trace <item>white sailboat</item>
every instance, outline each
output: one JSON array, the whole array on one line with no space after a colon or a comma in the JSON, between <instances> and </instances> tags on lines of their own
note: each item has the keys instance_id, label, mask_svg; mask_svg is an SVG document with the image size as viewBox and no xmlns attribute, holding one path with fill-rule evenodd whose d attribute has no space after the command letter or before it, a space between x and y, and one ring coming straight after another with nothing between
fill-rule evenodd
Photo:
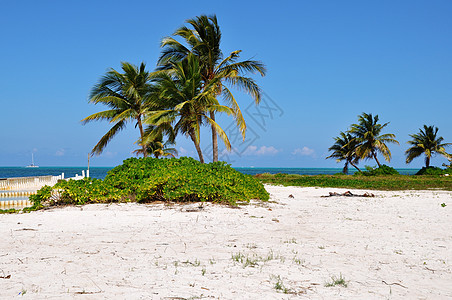
<instances>
[{"instance_id":1,"label":"white sailboat","mask_svg":"<svg viewBox=\"0 0 452 300\"><path fill-rule=\"evenodd\" d=\"M28 168L39 168L39 166L35 165L34 162L34 157L32 152L32 163L29 165L25 167Z\"/></svg>"}]
</instances>

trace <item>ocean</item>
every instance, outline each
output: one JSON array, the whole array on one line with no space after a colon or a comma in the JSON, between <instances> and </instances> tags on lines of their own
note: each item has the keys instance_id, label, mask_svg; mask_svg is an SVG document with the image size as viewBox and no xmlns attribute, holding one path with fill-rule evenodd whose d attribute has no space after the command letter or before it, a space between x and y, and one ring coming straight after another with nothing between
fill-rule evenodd
<instances>
[{"instance_id":1,"label":"ocean","mask_svg":"<svg viewBox=\"0 0 452 300\"><path fill-rule=\"evenodd\" d=\"M86 170L86 167L42 167L36 168L14 167L0 167L0 178L27 177L31 176L60 175L63 173L65 178L73 177L77 174L81 176L82 170ZM269 173L273 174L280 173L306 175L331 175L342 172L342 168L241 168L237 167L236 170L246 174L253 175L263 173ZM106 176L108 171L112 169L112 167L90 167L90 177L102 179ZM396 169L400 174L409 175L414 175L419 169ZM350 169L350 173L354 173L354 170Z\"/></svg>"}]
</instances>

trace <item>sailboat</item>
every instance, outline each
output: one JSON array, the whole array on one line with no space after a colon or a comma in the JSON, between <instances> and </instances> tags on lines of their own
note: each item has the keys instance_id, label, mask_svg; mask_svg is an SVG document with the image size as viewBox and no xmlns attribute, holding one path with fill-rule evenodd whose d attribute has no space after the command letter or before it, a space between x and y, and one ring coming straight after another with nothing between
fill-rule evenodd
<instances>
[{"instance_id":1,"label":"sailboat","mask_svg":"<svg viewBox=\"0 0 452 300\"><path fill-rule=\"evenodd\" d=\"M32 163L29 165L25 167L28 168L39 168L39 166L35 165L34 162L34 157L32 152Z\"/></svg>"}]
</instances>

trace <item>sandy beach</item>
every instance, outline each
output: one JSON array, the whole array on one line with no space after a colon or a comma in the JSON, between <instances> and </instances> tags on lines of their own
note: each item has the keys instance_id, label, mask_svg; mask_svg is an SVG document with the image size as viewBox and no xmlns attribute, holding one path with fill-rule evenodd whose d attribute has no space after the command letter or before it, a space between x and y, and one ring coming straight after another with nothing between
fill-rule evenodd
<instances>
[{"instance_id":1,"label":"sandy beach","mask_svg":"<svg viewBox=\"0 0 452 300\"><path fill-rule=\"evenodd\" d=\"M146 205L128 204L93 205L59 208L25 214L0 215L0 298L57 299L403 299L452 299L452 192L438 191L351 191L355 193L373 192L377 197L321 197L333 192L344 193L345 189L265 186L272 196L269 203L256 202L237 208L208 204L173 205L155 204ZM346 286L333 281L341 277Z\"/></svg>"}]
</instances>

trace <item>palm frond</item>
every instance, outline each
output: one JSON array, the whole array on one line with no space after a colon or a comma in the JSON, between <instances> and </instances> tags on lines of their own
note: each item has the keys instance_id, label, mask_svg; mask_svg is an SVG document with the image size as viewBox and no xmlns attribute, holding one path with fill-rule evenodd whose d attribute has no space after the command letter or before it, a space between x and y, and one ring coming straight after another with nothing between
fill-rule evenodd
<instances>
[{"instance_id":1,"label":"palm frond","mask_svg":"<svg viewBox=\"0 0 452 300\"><path fill-rule=\"evenodd\" d=\"M126 123L124 122L118 122L105 134L95 146L92 150L91 154L95 154L98 155L102 153L104 149L114 136L125 127Z\"/></svg>"}]
</instances>

